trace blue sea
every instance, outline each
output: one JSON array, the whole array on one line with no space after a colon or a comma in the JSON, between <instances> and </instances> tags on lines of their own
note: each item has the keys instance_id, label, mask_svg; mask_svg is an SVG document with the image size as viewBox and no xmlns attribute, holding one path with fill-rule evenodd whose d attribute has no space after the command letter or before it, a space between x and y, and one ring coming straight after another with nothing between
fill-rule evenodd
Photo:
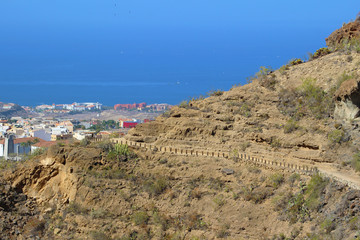
<instances>
[{"instance_id":1,"label":"blue sea","mask_svg":"<svg viewBox=\"0 0 360 240\"><path fill-rule=\"evenodd\" d=\"M0 102L13 102L23 105L31 106L43 104L81 102L88 101L100 102L106 105L137 102L177 104L182 101L201 95L216 89L229 90L232 86L246 83L246 78L257 72L260 66L270 66L275 69L286 63L293 58L306 58L308 52L313 52L317 49L325 46L325 38L335 29L331 26L327 29L312 27L288 31L280 26L276 28L252 29L201 28L135 29L125 29L119 30L98 28L97 31L82 29L81 33L76 28L63 31L31 28L20 32L10 28L2 30L2 36L0 40Z\"/></svg>"}]
</instances>

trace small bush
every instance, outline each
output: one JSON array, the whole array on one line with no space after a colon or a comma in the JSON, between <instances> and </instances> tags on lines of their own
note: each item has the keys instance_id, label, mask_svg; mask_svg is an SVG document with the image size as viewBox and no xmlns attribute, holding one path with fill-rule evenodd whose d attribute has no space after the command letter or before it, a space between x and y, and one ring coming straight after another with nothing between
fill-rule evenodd
<instances>
[{"instance_id":1,"label":"small bush","mask_svg":"<svg viewBox=\"0 0 360 240\"><path fill-rule=\"evenodd\" d=\"M248 118L249 116L250 118L252 114L251 113L251 108L252 106L246 103L243 103L241 106L239 111L240 115L244 116Z\"/></svg>"},{"instance_id":2,"label":"small bush","mask_svg":"<svg viewBox=\"0 0 360 240\"><path fill-rule=\"evenodd\" d=\"M164 215L161 214L157 211L156 210L153 214L152 218L154 223L158 225L160 225L162 230L165 231L169 228L170 223L170 219Z\"/></svg>"},{"instance_id":3,"label":"small bush","mask_svg":"<svg viewBox=\"0 0 360 240\"><path fill-rule=\"evenodd\" d=\"M277 188L284 182L284 176L282 174L276 173L274 174L269 177L270 183L272 187Z\"/></svg>"},{"instance_id":4,"label":"small bush","mask_svg":"<svg viewBox=\"0 0 360 240\"><path fill-rule=\"evenodd\" d=\"M132 217L133 221L136 225L146 225L149 219L149 218L148 214L144 211L137 211L139 212L135 212Z\"/></svg>"},{"instance_id":5,"label":"small bush","mask_svg":"<svg viewBox=\"0 0 360 240\"><path fill-rule=\"evenodd\" d=\"M91 239L96 240L110 240L112 239L103 232L99 231L91 231L90 234Z\"/></svg>"},{"instance_id":6,"label":"small bush","mask_svg":"<svg viewBox=\"0 0 360 240\"><path fill-rule=\"evenodd\" d=\"M88 214L89 210L83 207L79 204L75 202L73 202L69 204L65 211L67 213L73 213L77 215L83 215Z\"/></svg>"},{"instance_id":7,"label":"small bush","mask_svg":"<svg viewBox=\"0 0 360 240\"><path fill-rule=\"evenodd\" d=\"M285 212L289 202L292 197L293 199L293 194L291 192L287 192L285 193L281 193L272 199L272 202L276 211L283 211Z\"/></svg>"},{"instance_id":8,"label":"small bush","mask_svg":"<svg viewBox=\"0 0 360 240\"><path fill-rule=\"evenodd\" d=\"M349 220L349 226L351 230L359 230L360 226L360 224L359 217L357 216L354 217Z\"/></svg>"},{"instance_id":9,"label":"small bush","mask_svg":"<svg viewBox=\"0 0 360 240\"><path fill-rule=\"evenodd\" d=\"M321 48L319 49L312 55L312 59L314 59L327 55L331 53L331 50L327 48Z\"/></svg>"},{"instance_id":10,"label":"small bush","mask_svg":"<svg viewBox=\"0 0 360 240\"><path fill-rule=\"evenodd\" d=\"M249 147L250 147L250 142L249 142L245 141L247 142L243 142L240 144L240 148L243 152L244 151Z\"/></svg>"},{"instance_id":11,"label":"small bush","mask_svg":"<svg viewBox=\"0 0 360 240\"><path fill-rule=\"evenodd\" d=\"M41 155L45 153L46 153L46 149L44 148L39 148L35 149L35 150L31 152L31 157L36 157Z\"/></svg>"},{"instance_id":12,"label":"small bush","mask_svg":"<svg viewBox=\"0 0 360 240\"><path fill-rule=\"evenodd\" d=\"M270 74L269 76L263 79L260 83L260 85L266 88L271 90L275 90L275 87L278 81L277 80L275 74Z\"/></svg>"},{"instance_id":13,"label":"small bush","mask_svg":"<svg viewBox=\"0 0 360 240\"><path fill-rule=\"evenodd\" d=\"M164 177L160 177L154 180L149 180L145 182L144 186L146 191L152 196L157 196L164 192L168 187L169 185L168 179Z\"/></svg>"},{"instance_id":14,"label":"small bush","mask_svg":"<svg viewBox=\"0 0 360 240\"><path fill-rule=\"evenodd\" d=\"M230 229L230 225L226 224L225 224L217 231L216 236L218 238L228 238L226 237L230 236L230 232L228 230Z\"/></svg>"},{"instance_id":15,"label":"small bush","mask_svg":"<svg viewBox=\"0 0 360 240\"><path fill-rule=\"evenodd\" d=\"M328 183L328 180L327 180L323 178L318 174L314 174L316 175L313 175L308 185L307 186L305 193L306 199L306 204L308 208L312 210L316 210L319 207L320 203L320 197Z\"/></svg>"},{"instance_id":16,"label":"small bush","mask_svg":"<svg viewBox=\"0 0 360 240\"><path fill-rule=\"evenodd\" d=\"M269 67L261 66L259 71L256 74L255 72L255 76L248 77L247 79L248 83L250 83L257 79L258 80L261 82L262 81L266 80L266 79L268 75L269 74L273 71L271 67Z\"/></svg>"},{"instance_id":17,"label":"small bush","mask_svg":"<svg viewBox=\"0 0 360 240\"><path fill-rule=\"evenodd\" d=\"M304 221L309 217L309 211L306 205L305 204L305 199L303 194L301 193L299 193L295 195L289 200L287 210L286 208L286 213L287 217L290 222L291 223L295 223L299 220L303 222Z\"/></svg>"},{"instance_id":18,"label":"small bush","mask_svg":"<svg viewBox=\"0 0 360 240\"><path fill-rule=\"evenodd\" d=\"M194 213L190 213L190 214L186 216L185 221L185 225L186 225L188 230L198 230L203 229L203 230L208 228L207 223L202 220L202 216L199 214L195 212Z\"/></svg>"},{"instance_id":19,"label":"small bush","mask_svg":"<svg viewBox=\"0 0 360 240\"><path fill-rule=\"evenodd\" d=\"M328 117L332 111L332 105L333 101L331 100L331 96L330 96L323 91L320 87L316 85L316 79L310 78L306 78L308 79L303 80L303 82L301 86L300 86L298 90L304 101L303 103L308 111L312 114L314 118L321 119L325 117Z\"/></svg>"},{"instance_id":20,"label":"small bush","mask_svg":"<svg viewBox=\"0 0 360 240\"><path fill-rule=\"evenodd\" d=\"M208 96L219 96L223 95L224 91L219 89L217 90L211 90L208 94Z\"/></svg>"},{"instance_id":21,"label":"small bush","mask_svg":"<svg viewBox=\"0 0 360 240\"><path fill-rule=\"evenodd\" d=\"M292 186L294 183L296 182L294 181L299 181L300 179L300 175L297 173L295 173L291 175L288 180Z\"/></svg>"},{"instance_id":22,"label":"small bush","mask_svg":"<svg viewBox=\"0 0 360 240\"><path fill-rule=\"evenodd\" d=\"M128 145L124 144L115 144L114 149L114 150L117 155L128 156L129 156L131 152L130 151Z\"/></svg>"},{"instance_id":23,"label":"small bush","mask_svg":"<svg viewBox=\"0 0 360 240\"><path fill-rule=\"evenodd\" d=\"M189 101L183 100L185 101L182 101L179 105L180 108L189 108L190 106L189 105Z\"/></svg>"},{"instance_id":24,"label":"small bush","mask_svg":"<svg viewBox=\"0 0 360 240\"><path fill-rule=\"evenodd\" d=\"M224 180L223 182L220 178L216 178L216 179L211 177L209 180L209 185L208 185L210 189L216 190L218 191L223 190L223 189L225 185Z\"/></svg>"},{"instance_id":25,"label":"small bush","mask_svg":"<svg viewBox=\"0 0 360 240\"><path fill-rule=\"evenodd\" d=\"M322 222L320 226L321 228L324 232L324 233L328 234L333 230L335 229L335 224L332 220L327 218L328 219L326 219Z\"/></svg>"},{"instance_id":26,"label":"small bush","mask_svg":"<svg viewBox=\"0 0 360 240\"><path fill-rule=\"evenodd\" d=\"M290 133L298 129L299 127L298 123L295 119L291 119L289 120L288 120L284 126L284 133Z\"/></svg>"},{"instance_id":27,"label":"small bush","mask_svg":"<svg viewBox=\"0 0 360 240\"><path fill-rule=\"evenodd\" d=\"M342 129L336 129L332 131L328 134L328 139L332 144L341 143L343 141L345 133L344 132Z\"/></svg>"},{"instance_id":28,"label":"small bush","mask_svg":"<svg viewBox=\"0 0 360 240\"><path fill-rule=\"evenodd\" d=\"M90 140L88 138L84 138L84 139L80 141L80 146L85 147L89 145L90 144Z\"/></svg>"},{"instance_id":29,"label":"small bush","mask_svg":"<svg viewBox=\"0 0 360 240\"><path fill-rule=\"evenodd\" d=\"M282 145L281 141L278 139L274 137L272 138L271 139L270 145L271 147L276 149L281 147Z\"/></svg>"},{"instance_id":30,"label":"small bush","mask_svg":"<svg viewBox=\"0 0 360 240\"><path fill-rule=\"evenodd\" d=\"M302 63L304 62L300 59L296 58L296 59L289 60L291 61L287 64L291 66L297 65Z\"/></svg>"},{"instance_id":31,"label":"small bush","mask_svg":"<svg viewBox=\"0 0 360 240\"><path fill-rule=\"evenodd\" d=\"M220 195L218 196L213 199L214 204L215 202L216 208L219 208L225 205L226 204L226 200L223 195Z\"/></svg>"},{"instance_id":32,"label":"small bush","mask_svg":"<svg viewBox=\"0 0 360 240\"><path fill-rule=\"evenodd\" d=\"M284 65L280 67L279 70L280 74L284 75L285 74L288 69L289 71L289 66L288 65Z\"/></svg>"},{"instance_id":33,"label":"small bush","mask_svg":"<svg viewBox=\"0 0 360 240\"><path fill-rule=\"evenodd\" d=\"M353 157L352 162L351 160L351 165L354 169L354 170L358 172L359 170L360 172L360 152L356 153Z\"/></svg>"}]
</instances>

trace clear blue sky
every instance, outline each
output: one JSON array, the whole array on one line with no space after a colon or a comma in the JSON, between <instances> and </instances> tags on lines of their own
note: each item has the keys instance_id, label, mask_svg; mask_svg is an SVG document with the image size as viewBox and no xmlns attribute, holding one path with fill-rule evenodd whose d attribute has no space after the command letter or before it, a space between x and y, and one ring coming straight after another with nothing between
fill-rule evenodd
<instances>
[{"instance_id":1,"label":"clear blue sky","mask_svg":"<svg viewBox=\"0 0 360 240\"><path fill-rule=\"evenodd\" d=\"M1 0L0 5L0 87L7 90L1 94L1 101L10 101L28 105L43 103L96 100L110 105L119 102L132 102L137 101L178 103L182 99L202 94L212 89L222 88L226 90L236 83L245 83L245 78L255 72L262 65L270 65L277 68L293 57L303 57L308 53L326 45L324 39L333 31L356 16L358 1L286 1L184 0L180 1L164 0L133 0L129 1L111 0Z\"/></svg>"}]
</instances>

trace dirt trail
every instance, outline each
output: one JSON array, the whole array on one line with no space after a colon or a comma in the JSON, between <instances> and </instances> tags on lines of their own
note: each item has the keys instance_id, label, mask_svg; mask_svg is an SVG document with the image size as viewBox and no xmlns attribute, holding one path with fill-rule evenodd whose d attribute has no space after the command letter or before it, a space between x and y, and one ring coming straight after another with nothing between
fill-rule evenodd
<instances>
[{"instance_id":1,"label":"dirt trail","mask_svg":"<svg viewBox=\"0 0 360 240\"><path fill-rule=\"evenodd\" d=\"M318 168L319 172L331 178L348 185L349 186L355 189L360 190L360 176L353 171L344 170L336 168L337 167L332 164L328 163L317 163L314 165Z\"/></svg>"},{"instance_id":2,"label":"dirt trail","mask_svg":"<svg viewBox=\"0 0 360 240\"><path fill-rule=\"evenodd\" d=\"M330 163L314 163L313 167L316 167L320 173L330 178L340 182L349 186L355 189L360 190L360 177L355 171L351 171L339 169L334 165ZM139 146L142 148L154 149L156 147L157 151L166 152L165 146L157 146L149 144L147 145L134 142L121 138L112 140L116 143L127 143L131 145ZM187 149L186 153L182 151L171 151L172 154L181 155L185 155L189 156L198 150L196 149ZM296 164L301 167L302 162L298 160L292 159L287 159L283 161L283 167L288 165L286 164ZM218 157L229 157L228 153L223 155L219 153ZM264 159L267 160L272 161L275 159ZM253 154L247 154L252 156L256 156L256 154L252 155ZM173 148L177 148L174 145ZM254 159L251 160L254 161ZM261 166L261 164L258 165ZM307 165L309 164L304 164Z\"/></svg>"}]
</instances>

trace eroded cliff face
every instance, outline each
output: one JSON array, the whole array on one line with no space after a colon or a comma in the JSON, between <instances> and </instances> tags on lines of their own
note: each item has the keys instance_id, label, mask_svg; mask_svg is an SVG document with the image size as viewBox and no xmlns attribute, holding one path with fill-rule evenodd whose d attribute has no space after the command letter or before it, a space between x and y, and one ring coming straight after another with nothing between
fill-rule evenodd
<instances>
[{"instance_id":1,"label":"eroded cliff face","mask_svg":"<svg viewBox=\"0 0 360 240\"><path fill-rule=\"evenodd\" d=\"M334 115L335 119L342 121L346 121L353 120L359 117L360 113L360 91L359 86L360 82L358 78L352 79L346 81L341 84L340 88L336 91L335 96L335 108Z\"/></svg>"}]
</instances>

